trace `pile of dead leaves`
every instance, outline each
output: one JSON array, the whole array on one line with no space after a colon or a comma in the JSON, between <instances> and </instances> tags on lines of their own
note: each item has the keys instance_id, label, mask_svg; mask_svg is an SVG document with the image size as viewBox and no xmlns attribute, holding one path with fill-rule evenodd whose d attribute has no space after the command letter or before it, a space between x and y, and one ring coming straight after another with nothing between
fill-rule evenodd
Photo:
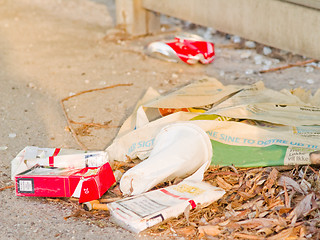
<instances>
[{"instance_id":1,"label":"pile of dead leaves","mask_svg":"<svg viewBox=\"0 0 320 240\"><path fill-rule=\"evenodd\" d=\"M318 206L320 199L319 191L320 187L319 176L319 171L309 166L299 166L295 167L284 167L244 169L228 168L211 168L206 172L205 180L215 186L219 186L227 191L222 199L204 208L200 207L190 212L185 212L184 216L177 219L171 219L160 225L154 227L147 232L153 235L161 235L182 236L186 239L290 239L319 239L320 235L320 214Z\"/></svg>"},{"instance_id":2,"label":"pile of dead leaves","mask_svg":"<svg viewBox=\"0 0 320 240\"><path fill-rule=\"evenodd\" d=\"M281 167L249 168L224 167L220 168L211 167L206 171L204 181L208 182L215 186L223 188L227 193L221 199L206 207L199 206L191 211L187 209L183 215L178 218L169 219L143 232L148 235L174 238L195 239L289 239L320 239L320 213L318 205L320 201L320 193L319 168L308 166L283 166ZM105 211L95 210L89 213L82 209L77 209L70 217L95 219L99 222L102 218L106 220L110 217ZM119 186L115 185L100 199L100 203L107 203L122 197ZM128 164L120 163L116 168L125 171L138 163ZM176 183L174 181L157 186L157 188Z\"/></svg>"}]
</instances>

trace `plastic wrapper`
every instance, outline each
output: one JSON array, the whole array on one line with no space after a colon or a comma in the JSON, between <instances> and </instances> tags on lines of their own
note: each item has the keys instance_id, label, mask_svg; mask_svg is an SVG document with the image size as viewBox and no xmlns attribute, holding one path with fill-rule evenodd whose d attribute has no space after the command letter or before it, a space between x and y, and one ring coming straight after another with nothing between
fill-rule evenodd
<instances>
[{"instance_id":1,"label":"plastic wrapper","mask_svg":"<svg viewBox=\"0 0 320 240\"><path fill-rule=\"evenodd\" d=\"M200 37L200 36L188 34L189 35L184 35L178 36L171 40L167 41L160 41L154 42L149 44L147 48L147 52L150 56L165 60L171 62L177 62L182 61L188 64L195 64L199 62L203 64L208 64L212 62L215 57L214 44Z\"/></svg>"},{"instance_id":2,"label":"plastic wrapper","mask_svg":"<svg viewBox=\"0 0 320 240\"><path fill-rule=\"evenodd\" d=\"M127 157L134 158L147 159L154 146L154 139L164 126L177 122L191 122L204 130L210 138L213 151L211 164L220 166L231 165L242 167L306 164L319 164L317 158L320 148L320 133L319 96L319 90L313 96L301 90L297 91L275 91L264 87L262 82L247 86L236 86L232 85L224 86L216 80L206 79L192 83L178 90L162 96L157 96L153 100L149 94L148 101L143 102L127 120L115 140L106 150L111 158L124 161ZM159 112L159 108L171 108L175 110L170 114L165 116L152 118L150 114L151 110ZM190 108L196 109L196 106L204 106L207 105L207 109L203 108L199 111L188 112L183 110Z\"/></svg>"},{"instance_id":3,"label":"plastic wrapper","mask_svg":"<svg viewBox=\"0 0 320 240\"><path fill-rule=\"evenodd\" d=\"M122 177L120 183L120 190L125 194L136 195L147 191L158 184L176 178L184 178L188 176L190 181L191 177L193 180L202 181L204 172L210 164L212 155L212 150L210 141L208 135L199 127L191 123L176 123L164 127L157 135L154 142L154 146L148 158L141 163L127 171Z\"/></svg>"}]
</instances>

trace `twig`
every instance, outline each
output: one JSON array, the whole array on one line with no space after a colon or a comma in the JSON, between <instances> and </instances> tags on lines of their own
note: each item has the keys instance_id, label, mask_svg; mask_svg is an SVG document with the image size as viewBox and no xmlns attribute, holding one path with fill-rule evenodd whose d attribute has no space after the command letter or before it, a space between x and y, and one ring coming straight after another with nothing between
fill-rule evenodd
<instances>
[{"instance_id":1,"label":"twig","mask_svg":"<svg viewBox=\"0 0 320 240\"><path fill-rule=\"evenodd\" d=\"M111 122L111 120L104 124L96 123L91 123L81 122L77 122L73 120L71 120L69 121L73 124L83 125L91 127L102 128L118 128L121 126L111 126L107 125Z\"/></svg>"},{"instance_id":2,"label":"twig","mask_svg":"<svg viewBox=\"0 0 320 240\"><path fill-rule=\"evenodd\" d=\"M310 166L309 167L319 178L319 173Z\"/></svg>"},{"instance_id":3,"label":"twig","mask_svg":"<svg viewBox=\"0 0 320 240\"><path fill-rule=\"evenodd\" d=\"M205 180L209 180L213 178L215 176L224 175L228 175L239 176L239 174L229 171L225 171L223 172L217 172L211 173L205 176Z\"/></svg>"},{"instance_id":4,"label":"twig","mask_svg":"<svg viewBox=\"0 0 320 240\"><path fill-rule=\"evenodd\" d=\"M260 73L264 73L276 71L285 69L298 66L303 66L309 63L315 62L318 60L312 59L309 60L301 62L298 62L293 64L289 64L284 66L273 68L266 70L262 70L258 72Z\"/></svg>"},{"instance_id":5,"label":"twig","mask_svg":"<svg viewBox=\"0 0 320 240\"><path fill-rule=\"evenodd\" d=\"M285 202L285 206L286 208L290 208L290 202L288 193L285 181L284 179L283 189L284 187Z\"/></svg>"},{"instance_id":6,"label":"twig","mask_svg":"<svg viewBox=\"0 0 320 240\"><path fill-rule=\"evenodd\" d=\"M92 89L86 90L67 97L61 100L63 102L70 99L71 98L81 95L85 93L89 93L90 92L103 90L117 87L124 86L131 86L134 84L130 83L128 84L118 84L105 87Z\"/></svg>"},{"instance_id":7,"label":"twig","mask_svg":"<svg viewBox=\"0 0 320 240\"><path fill-rule=\"evenodd\" d=\"M12 185L8 186L5 187L1 188L0 187L0 191L2 191L6 189L14 188L15 186L16 185Z\"/></svg>"},{"instance_id":8,"label":"twig","mask_svg":"<svg viewBox=\"0 0 320 240\"><path fill-rule=\"evenodd\" d=\"M234 49L238 49L242 47L241 46L240 44L233 43L231 44L215 44L215 47L218 48L226 48L230 49L230 48Z\"/></svg>"},{"instance_id":9,"label":"twig","mask_svg":"<svg viewBox=\"0 0 320 240\"><path fill-rule=\"evenodd\" d=\"M66 101L74 97L87 93L95 91L98 91L113 88L123 86L129 86L134 85L131 83L129 84L118 84L100 88L93 89L82 91L73 95L62 99L60 102L61 105L65 116L68 124L68 126L74 138L80 147L84 150L88 150L88 148L79 140L75 131L72 127L72 121L68 116L67 112L64 105L64 101Z\"/></svg>"},{"instance_id":10,"label":"twig","mask_svg":"<svg viewBox=\"0 0 320 240\"><path fill-rule=\"evenodd\" d=\"M87 147L82 143L80 141L77 136L76 132L75 131L72 127L71 122L69 118L63 103L64 99L63 98L60 102L61 105L64 112L64 114L67 120L68 126L68 127L70 130L74 138L78 144L81 148L81 149L86 150L87 150Z\"/></svg>"}]
</instances>

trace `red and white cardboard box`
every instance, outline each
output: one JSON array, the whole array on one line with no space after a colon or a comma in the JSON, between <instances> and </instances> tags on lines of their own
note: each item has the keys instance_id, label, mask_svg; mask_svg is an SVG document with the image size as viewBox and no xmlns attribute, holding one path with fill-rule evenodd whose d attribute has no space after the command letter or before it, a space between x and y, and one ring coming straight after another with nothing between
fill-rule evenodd
<instances>
[{"instance_id":1,"label":"red and white cardboard box","mask_svg":"<svg viewBox=\"0 0 320 240\"><path fill-rule=\"evenodd\" d=\"M81 169L76 169L60 168L44 166L36 166L26 171L19 174L15 177L16 193L17 196L55 197L78 197L80 203L98 199L115 183L115 178L109 162L99 167L88 167Z\"/></svg>"}]
</instances>

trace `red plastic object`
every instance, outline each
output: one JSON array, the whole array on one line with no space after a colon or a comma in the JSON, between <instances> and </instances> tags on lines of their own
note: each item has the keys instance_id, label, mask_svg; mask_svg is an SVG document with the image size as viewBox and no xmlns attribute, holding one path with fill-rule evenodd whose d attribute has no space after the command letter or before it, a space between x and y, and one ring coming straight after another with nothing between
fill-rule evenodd
<instances>
[{"instance_id":1,"label":"red plastic object","mask_svg":"<svg viewBox=\"0 0 320 240\"><path fill-rule=\"evenodd\" d=\"M100 167L79 169L66 169L50 167L36 166L20 174L15 177L16 187L16 195L19 196L53 197L71 197L74 193L79 183L81 188L79 201L80 203L93 200L98 199L110 188L115 181L114 175L109 163L107 163ZM94 171L94 174L86 175L89 170Z\"/></svg>"},{"instance_id":2,"label":"red plastic object","mask_svg":"<svg viewBox=\"0 0 320 240\"><path fill-rule=\"evenodd\" d=\"M206 41L200 37L194 35L190 36L186 35L188 36L176 37L170 41L162 42L164 41L159 41L149 44L147 51L149 55L158 58L166 60L172 62L177 62L180 60L189 64L194 64L200 62L203 64L208 64L212 62L215 57L214 44L211 42Z\"/></svg>"},{"instance_id":3,"label":"red plastic object","mask_svg":"<svg viewBox=\"0 0 320 240\"><path fill-rule=\"evenodd\" d=\"M183 61L189 64L194 64L199 61L203 64L207 64L211 63L214 59L215 56L214 45L213 43L204 41L197 41L186 39L174 38L176 39L172 42L165 43L168 45L174 50L179 58Z\"/></svg>"}]
</instances>

